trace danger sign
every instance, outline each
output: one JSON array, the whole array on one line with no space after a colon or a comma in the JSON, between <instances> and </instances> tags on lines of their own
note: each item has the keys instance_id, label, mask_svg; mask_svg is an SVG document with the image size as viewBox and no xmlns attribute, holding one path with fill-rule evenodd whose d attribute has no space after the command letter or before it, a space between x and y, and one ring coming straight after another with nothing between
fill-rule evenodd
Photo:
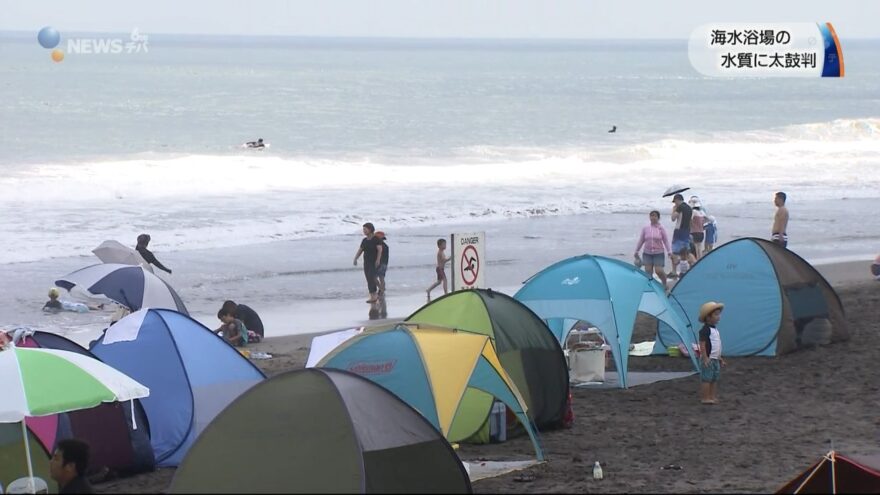
<instances>
[{"instance_id":1,"label":"danger sign","mask_svg":"<svg viewBox=\"0 0 880 495\"><path fill-rule=\"evenodd\" d=\"M457 290L475 288L484 288L484 272L483 268L484 260L485 232L466 234L452 234L452 240L453 280L452 289Z\"/></svg>"}]
</instances>

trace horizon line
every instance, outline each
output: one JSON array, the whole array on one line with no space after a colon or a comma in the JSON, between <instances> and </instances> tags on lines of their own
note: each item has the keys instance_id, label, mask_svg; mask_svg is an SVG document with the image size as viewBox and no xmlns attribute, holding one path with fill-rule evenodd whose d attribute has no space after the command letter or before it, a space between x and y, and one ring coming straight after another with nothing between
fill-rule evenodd
<instances>
[{"instance_id":1,"label":"horizon line","mask_svg":"<svg viewBox=\"0 0 880 495\"><path fill-rule=\"evenodd\" d=\"M330 39L365 40L427 41L593 41L638 41L642 42L661 41L665 42L680 41L688 41L690 38L667 37L663 38L651 37L640 38L608 37L518 37L442 36L347 35L335 35L331 34L321 35L279 34L203 33L185 33L140 31L148 36L154 35L159 36L233 38L282 38L323 40ZM75 34L121 35L130 34L132 30L122 31L106 31L72 30L67 32ZM16 29L0 29L0 35L33 36L40 30L35 31ZM860 41L880 40L880 37L844 37L845 40Z\"/></svg>"}]
</instances>

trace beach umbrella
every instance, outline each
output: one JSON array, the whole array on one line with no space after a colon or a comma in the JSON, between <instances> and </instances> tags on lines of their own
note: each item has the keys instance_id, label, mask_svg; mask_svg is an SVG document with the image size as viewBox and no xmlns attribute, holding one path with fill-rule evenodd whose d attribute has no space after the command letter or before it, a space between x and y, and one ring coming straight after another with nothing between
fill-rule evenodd
<instances>
[{"instance_id":1,"label":"beach umbrella","mask_svg":"<svg viewBox=\"0 0 880 495\"><path fill-rule=\"evenodd\" d=\"M690 189L690 187L683 186L679 184L674 184L665 190L662 197L668 197L677 194L681 193Z\"/></svg>"},{"instance_id":2,"label":"beach umbrella","mask_svg":"<svg viewBox=\"0 0 880 495\"><path fill-rule=\"evenodd\" d=\"M178 294L163 280L156 275L147 271L141 266L109 263L88 266L71 273L55 281L55 285L70 291L75 285L93 295L103 295L133 311L145 308L154 308L171 309L188 315L186 308Z\"/></svg>"},{"instance_id":3,"label":"beach umbrella","mask_svg":"<svg viewBox=\"0 0 880 495\"><path fill-rule=\"evenodd\" d=\"M126 401L149 396L149 389L115 369L93 358L72 352L37 348L20 348L11 346L0 352L0 398L0 422L5 423L21 422L27 460L31 492L33 492L33 471L25 417L49 415L94 407L104 402Z\"/></svg>"},{"instance_id":4,"label":"beach umbrella","mask_svg":"<svg viewBox=\"0 0 880 495\"><path fill-rule=\"evenodd\" d=\"M134 249L114 240L107 240L91 251L104 263L113 263L129 265L142 266L151 273L154 273L152 266L144 260L142 256Z\"/></svg>"}]
</instances>

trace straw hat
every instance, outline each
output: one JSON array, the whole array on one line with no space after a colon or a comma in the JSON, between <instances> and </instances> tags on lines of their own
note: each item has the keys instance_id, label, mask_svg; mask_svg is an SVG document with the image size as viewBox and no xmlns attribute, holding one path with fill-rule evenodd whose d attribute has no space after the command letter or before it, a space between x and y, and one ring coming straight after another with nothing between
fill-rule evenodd
<instances>
[{"instance_id":1,"label":"straw hat","mask_svg":"<svg viewBox=\"0 0 880 495\"><path fill-rule=\"evenodd\" d=\"M713 301L705 302L700 308L699 317L699 322L705 323L706 318L712 313L716 310L723 310L725 304Z\"/></svg>"}]
</instances>

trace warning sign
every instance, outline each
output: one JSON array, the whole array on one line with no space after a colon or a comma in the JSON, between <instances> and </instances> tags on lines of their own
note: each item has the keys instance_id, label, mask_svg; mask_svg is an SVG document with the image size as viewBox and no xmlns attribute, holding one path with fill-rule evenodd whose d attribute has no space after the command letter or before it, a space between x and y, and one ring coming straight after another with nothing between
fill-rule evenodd
<instances>
[{"instance_id":1,"label":"warning sign","mask_svg":"<svg viewBox=\"0 0 880 495\"><path fill-rule=\"evenodd\" d=\"M484 279L484 269L485 259L484 255L485 239L485 232L464 234L453 234L451 239L452 251L452 270L453 276L452 291L474 288L485 288Z\"/></svg>"}]
</instances>

